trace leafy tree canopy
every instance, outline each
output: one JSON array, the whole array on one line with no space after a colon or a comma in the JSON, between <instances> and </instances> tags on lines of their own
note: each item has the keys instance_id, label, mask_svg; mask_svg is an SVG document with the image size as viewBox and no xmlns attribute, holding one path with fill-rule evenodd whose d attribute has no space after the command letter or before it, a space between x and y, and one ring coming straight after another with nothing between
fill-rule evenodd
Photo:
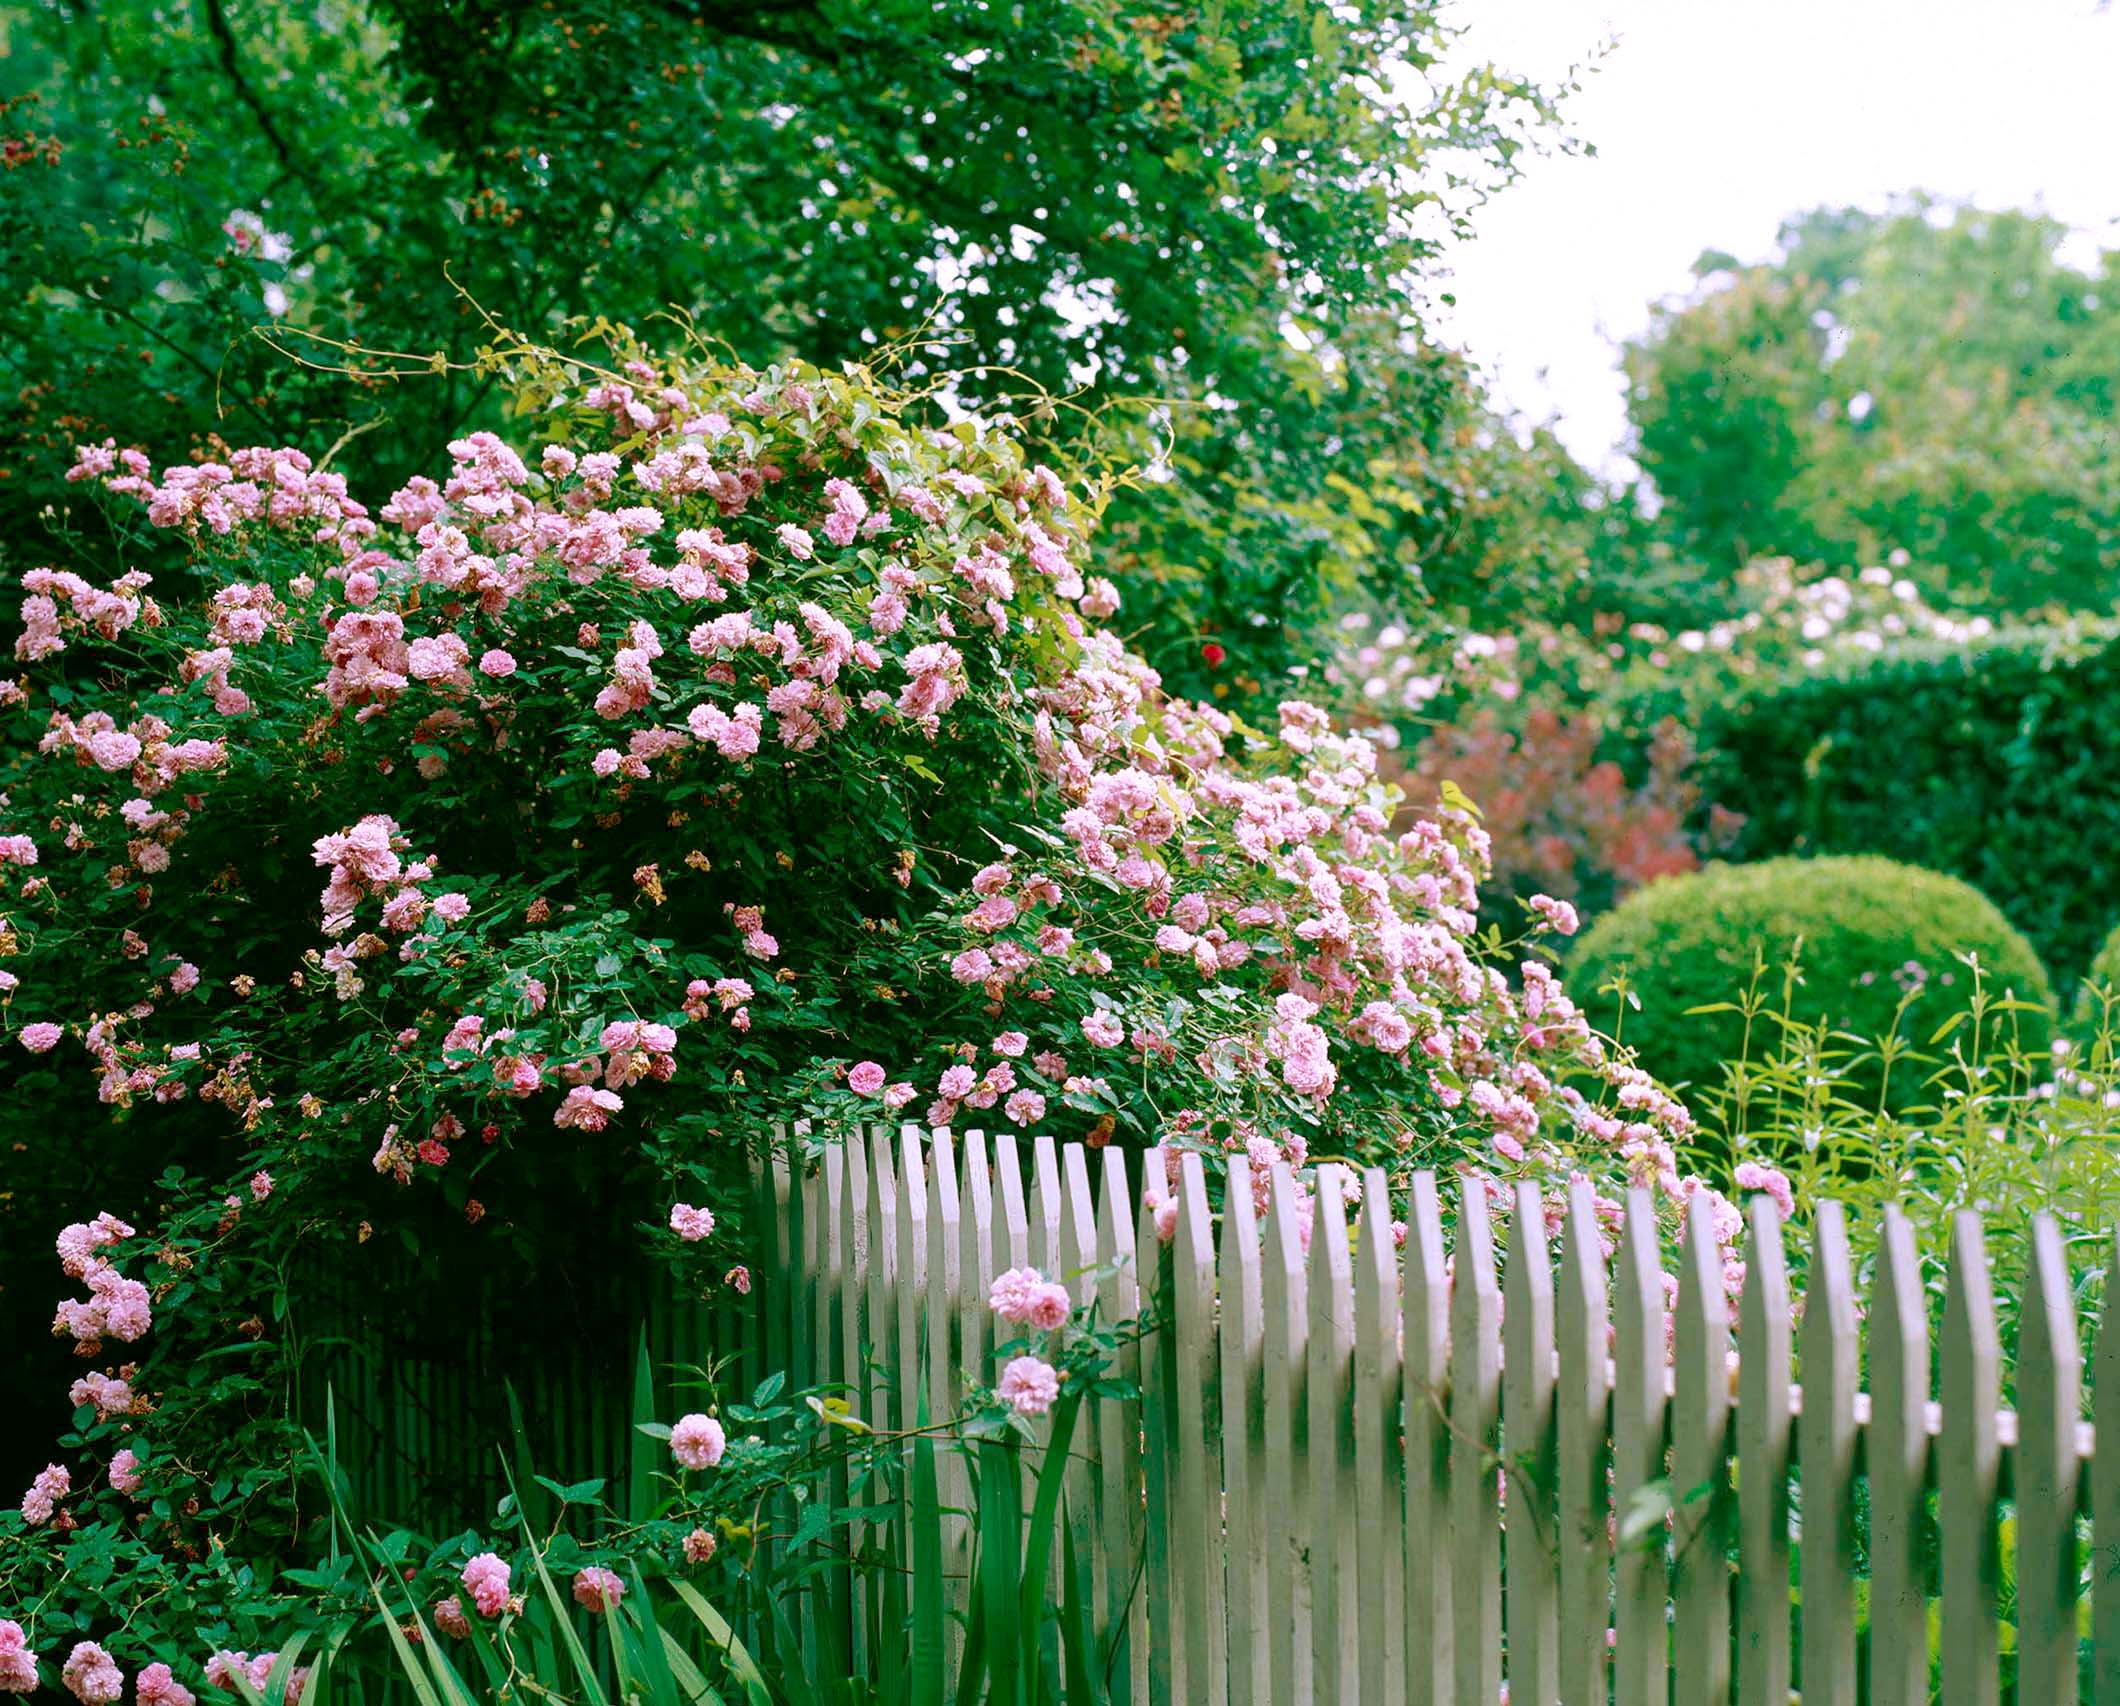
<instances>
[{"instance_id":1,"label":"leafy tree canopy","mask_svg":"<svg viewBox=\"0 0 2120 1706\"><path fill-rule=\"evenodd\" d=\"M1445 74L1438 6L1253 0L1211 9L1102 0L860 0L325 0L301 9L230 0L78 6L48 0L8 25L0 262L19 283L0 307L0 358L9 367L8 537L51 502L69 444L118 428L164 446L198 439L203 422L235 442L344 443L334 462L360 484L400 481L436 439L500 421L493 367L469 359L502 328L544 339L574 321L688 315L753 361L796 355L828 365L902 346L904 376L948 405L1020 410L1052 459L1147 466L1151 478L1115 505L1108 534L1142 644L1189 689L1273 679L1302 657L1317 608L1365 573L1391 602L1420 591L1407 568L1452 550L1464 480L1448 467L1475 403L1465 371L1421 339L1417 281L1529 145L1550 135L1553 95L1488 68Z\"/></svg>"},{"instance_id":2,"label":"leafy tree canopy","mask_svg":"<svg viewBox=\"0 0 2120 1706\"><path fill-rule=\"evenodd\" d=\"M1659 308L1647 333L1625 351L1637 455L1667 505L1668 525L1680 546L1727 574L1753 554L1782 553L1838 564L1894 561L1925 586L1976 608L2016 612L2107 607L2120 581L2120 484L2111 450L2120 344L2120 259L2108 252L2094 273L2065 263L2059 252L2068 228L2044 215L1945 206L1910 196L1883 213L1821 208L1782 228L1779 259L1746 267L1711 252L1691 298Z\"/></svg>"}]
</instances>

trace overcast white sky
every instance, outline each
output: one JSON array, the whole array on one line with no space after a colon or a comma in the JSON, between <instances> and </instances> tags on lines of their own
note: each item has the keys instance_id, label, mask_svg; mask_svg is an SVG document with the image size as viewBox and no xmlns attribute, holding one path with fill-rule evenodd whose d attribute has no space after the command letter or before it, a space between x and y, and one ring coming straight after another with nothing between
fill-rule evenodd
<instances>
[{"instance_id":1,"label":"overcast white sky","mask_svg":"<svg viewBox=\"0 0 2120 1706\"><path fill-rule=\"evenodd\" d=\"M1564 440L1581 459L1611 475L1629 472L1616 341L1643 326L1650 301L1688 288L1692 262L1707 247L1764 259L1785 216L1818 204L1880 206L1893 192L1918 188L1991 206L2039 207L2079 228L2083 249L2120 246L2120 8L2085 0L1454 0L1465 54L1550 79L1609 37L1618 41L1569 110L1575 132L1597 146L1595 158L1537 158L1522 181L1479 212L1476 237L1453 261L1458 306L1443 331L1482 362L1503 404L1534 417L1554 416Z\"/></svg>"}]
</instances>

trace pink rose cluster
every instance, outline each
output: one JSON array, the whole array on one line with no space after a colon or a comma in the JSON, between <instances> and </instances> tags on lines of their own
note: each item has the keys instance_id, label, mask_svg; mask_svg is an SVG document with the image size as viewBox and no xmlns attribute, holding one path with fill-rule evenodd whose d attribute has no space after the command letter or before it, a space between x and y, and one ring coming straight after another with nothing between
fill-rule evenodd
<instances>
[{"instance_id":1,"label":"pink rose cluster","mask_svg":"<svg viewBox=\"0 0 2120 1706\"><path fill-rule=\"evenodd\" d=\"M107 1337L131 1344L146 1334L152 1323L151 1299L145 1283L125 1276L100 1252L133 1236L133 1227L105 1212L90 1222L69 1224L58 1236L57 1249L67 1274L86 1283L88 1297L61 1301L53 1325L54 1336L71 1338L84 1347L94 1347Z\"/></svg>"},{"instance_id":2,"label":"pink rose cluster","mask_svg":"<svg viewBox=\"0 0 2120 1706\"><path fill-rule=\"evenodd\" d=\"M84 1706L108 1706L122 1697L125 1678L110 1654L100 1644L83 1640L75 1645L62 1667L61 1678L66 1688Z\"/></svg>"},{"instance_id":3,"label":"pink rose cluster","mask_svg":"<svg viewBox=\"0 0 2120 1706\"><path fill-rule=\"evenodd\" d=\"M591 1613L601 1614L614 1609L625 1593L624 1584L615 1572L602 1566L588 1566L576 1573L572 1586L572 1598Z\"/></svg>"},{"instance_id":4,"label":"pink rose cluster","mask_svg":"<svg viewBox=\"0 0 2120 1706\"><path fill-rule=\"evenodd\" d=\"M1045 1280L1037 1268L1011 1268L995 1278L989 1293L989 1308L998 1319L1048 1332L1056 1331L1067 1323L1072 1307L1069 1291L1063 1284Z\"/></svg>"},{"instance_id":5,"label":"pink rose cluster","mask_svg":"<svg viewBox=\"0 0 2120 1706\"><path fill-rule=\"evenodd\" d=\"M265 1690L280 1659L279 1652L262 1652L256 1655L224 1649L211 1654L204 1667L205 1679L212 1688L240 1694L238 1677L259 1693ZM305 1690L311 1673L310 1667L302 1666L289 1672L286 1695L289 1706L296 1706Z\"/></svg>"},{"instance_id":6,"label":"pink rose cluster","mask_svg":"<svg viewBox=\"0 0 2120 1706\"><path fill-rule=\"evenodd\" d=\"M1022 1415L1037 1415L1046 1413L1058 1398L1061 1377L1050 1364L1036 1356L1024 1355L1012 1359L1004 1369L997 1390L999 1398L1015 1412Z\"/></svg>"},{"instance_id":7,"label":"pink rose cluster","mask_svg":"<svg viewBox=\"0 0 2120 1706\"><path fill-rule=\"evenodd\" d=\"M702 1413L691 1413L683 1417L671 1428L670 1443L673 1456L682 1467L695 1470L712 1468L721 1462L726 1450L726 1436L722 1424L716 1419Z\"/></svg>"},{"instance_id":8,"label":"pink rose cluster","mask_svg":"<svg viewBox=\"0 0 2120 1706\"><path fill-rule=\"evenodd\" d=\"M509 1565L497 1553L486 1551L477 1554L467 1561L460 1573L460 1580L482 1617L494 1618L511 1609L512 1598L510 1589L511 1573Z\"/></svg>"},{"instance_id":9,"label":"pink rose cluster","mask_svg":"<svg viewBox=\"0 0 2120 1706\"><path fill-rule=\"evenodd\" d=\"M0 1692L31 1694L38 1686L36 1657L28 1646L25 1632L20 1624L12 1620L0 1619Z\"/></svg>"},{"instance_id":10,"label":"pink rose cluster","mask_svg":"<svg viewBox=\"0 0 2120 1706\"><path fill-rule=\"evenodd\" d=\"M699 1242L712 1235L716 1219L710 1210L685 1203L677 1203L670 1210L668 1223L672 1231L684 1242Z\"/></svg>"}]
</instances>

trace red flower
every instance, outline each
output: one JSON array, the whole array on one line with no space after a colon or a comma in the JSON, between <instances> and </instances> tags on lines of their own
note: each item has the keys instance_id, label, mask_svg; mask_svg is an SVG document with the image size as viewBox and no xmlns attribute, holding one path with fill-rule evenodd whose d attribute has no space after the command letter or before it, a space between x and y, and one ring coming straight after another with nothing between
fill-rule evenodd
<instances>
[{"instance_id":1,"label":"red flower","mask_svg":"<svg viewBox=\"0 0 2120 1706\"><path fill-rule=\"evenodd\" d=\"M1210 641L1201 646L1201 656L1210 667L1222 665L1227 655L1225 648L1217 642Z\"/></svg>"}]
</instances>

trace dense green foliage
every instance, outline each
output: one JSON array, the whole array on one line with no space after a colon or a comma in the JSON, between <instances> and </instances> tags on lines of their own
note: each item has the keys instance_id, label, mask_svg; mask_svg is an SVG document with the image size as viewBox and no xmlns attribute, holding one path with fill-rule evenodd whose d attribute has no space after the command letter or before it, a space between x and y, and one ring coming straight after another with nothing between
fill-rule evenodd
<instances>
[{"instance_id":1,"label":"dense green foliage","mask_svg":"<svg viewBox=\"0 0 2120 1706\"><path fill-rule=\"evenodd\" d=\"M1638 458L1665 501L1668 533L1705 566L1726 575L1754 555L1784 553L1839 565L1897 560L1924 588L1985 610L2103 609L2120 585L2120 485L2110 446L2120 354L2120 259L2109 253L2096 273L2077 271L2056 256L2068 228L2045 215L1941 208L1915 197L1883 213L1820 209L1783 227L1778 259L1749 267L1710 253L1693 298L1659 309L1647 334L1626 351Z\"/></svg>"},{"instance_id":2,"label":"dense green foliage","mask_svg":"<svg viewBox=\"0 0 2120 1706\"><path fill-rule=\"evenodd\" d=\"M1801 1023L1822 1022L1866 1038L1888 1033L1904 991L1919 986L1911 1024L1925 1039L1968 1010L1975 980L1961 956L1977 955L1986 983L2029 1004L2017 1016L2023 1048L2036 1055L2050 1038L2052 995L2044 971L2029 945L1979 893L1955 878L1873 857L1839 857L1714 867L1652 883L1619 905L1585 933L1567 962L1568 981L1590 1014L1668 1083L1712 1086L1720 1082L1722 1062L1745 1057L1754 1018L1734 996L1750 984L1755 966L1801 959L1803 977L1788 1014ZM1924 1087L1918 1082L1884 1086L1898 1106L1915 1099ZM1623 978L1629 1000L1610 992Z\"/></svg>"},{"instance_id":3,"label":"dense green foliage","mask_svg":"<svg viewBox=\"0 0 2120 1706\"><path fill-rule=\"evenodd\" d=\"M1393 603L1460 580L1520 600L1544 572L1516 551L1503 578L1482 549L1483 444L1493 433L1462 364L1424 341L1418 280L1477 205L1550 130L1551 94L1481 66L1453 78L1435 67L1453 37L1433 7L1261 0L1215 9L1042 0L1006 7L806 0L756 7L683 1L329 0L308 9L219 0L174 8L121 0L88 13L48 0L6 24L7 173L0 183L0 357L12 401L0 440L0 539L34 567L71 441L113 433L160 445L345 442L336 462L359 487L389 489L420 468L429 446L500 420L501 393L471 359L497 330L557 340L573 321L687 315L754 364L794 355L828 369L894 348L902 380L992 412L1015 407L1046 461L1149 465L1154 476L1114 509L1103 566L1128 575L1131 634L1185 690L1268 681L1315 655L1317 611L1360 579Z\"/></svg>"},{"instance_id":4,"label":"dense green foliage","mask_svg":"<svg viewBox=\"0 0 2120 1706\"><path fill-rule=\"evenodd\" d=\"M1700 709L1703 796L1744 816L1736 855L1758 857L1790 852L1882 854L1960 876L1989 897L2032 942L2058 978L2074 980L2109 929L2120 872L2120 737L2111 714L2120 686L2120 648L2098 630L2013 632L1971 645L1925 644L1839 668L1789 675Z\"/></svg>"}]
</instances>

